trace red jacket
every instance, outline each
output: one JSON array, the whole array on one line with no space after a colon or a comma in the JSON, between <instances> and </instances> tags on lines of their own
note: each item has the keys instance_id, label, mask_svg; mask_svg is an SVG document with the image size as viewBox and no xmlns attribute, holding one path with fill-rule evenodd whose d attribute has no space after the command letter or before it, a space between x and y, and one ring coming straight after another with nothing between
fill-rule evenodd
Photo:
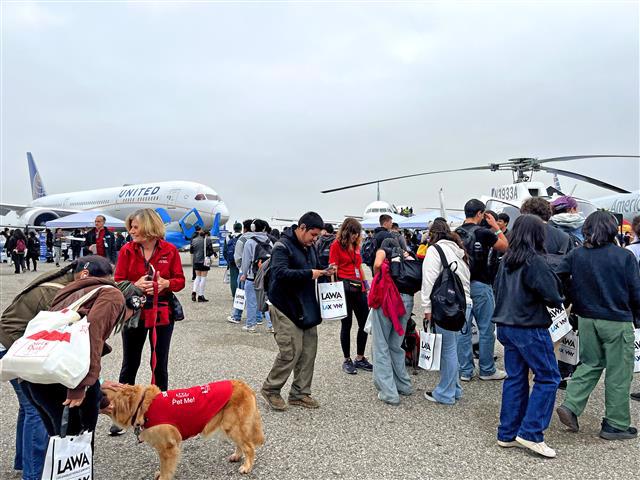
<instances>
[{"instance_id":1,"label":"red jacket","mask_svg":"<svg viewBox=\"0 0 640 480\"><path fill-rule=\"evenodd\" d=\"M160 239L155 250L149 262L161 277L170 281L168 290L175 292L182 290L185 285L185 279L179 253L174 245L164 240ZM147 273L143 252L139 244L135 242L129 242L121 248L116 265L114 277L115 282L128 280L134 283ZM169 310L167 300L170 291L165 290L158 296L158 319L152 318L151 301L147 302L141 316L147 328L152 327L155 320L159 326L169 324Z\"/></svg>"},{"instance_id":2,"label":"red jacket","mask_svg":"<svg viewBox=\"0 0 640 480\"><path fill-rule=\"evenodd\" d=\"M363 282L364 278L362 268L362 261L360 249L356 251L344 249L338 240L333 242L330 249L329 263L337 265L337 277L340 279L349 279ZM358 274L355 273L357 268Z\"/></svg>"},{"instance_id":3,"label":"red jacket","mask_svg":"<svg viewBox=\"0 0 640 480\"><path fill-rule=\"evenodd\" d=\"M202 432L207 423L228 403L233 391L232 383L228 381L221 381L186 389L170 390L159 394L155 397L145 415L145 429L162 424L170 424L178 429L183 440L197 435Z\"/></svg>"}]
</instances>

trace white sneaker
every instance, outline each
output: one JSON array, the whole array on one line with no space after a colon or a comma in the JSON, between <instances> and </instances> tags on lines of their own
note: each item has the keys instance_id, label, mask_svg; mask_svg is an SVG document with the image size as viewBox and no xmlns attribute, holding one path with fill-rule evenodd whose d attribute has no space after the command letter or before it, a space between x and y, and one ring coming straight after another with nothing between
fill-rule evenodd
<instances>
[{"instance_id":1,"label":"white sneaker","mask_svg":"<svg viewBox=\"0 0 640 480\"><path fill-rule=\"evenodd\" d=\"M469 382L471 381L473 377L472 376L460 375L460 380L465 382Z\"/></svg>"},{"instance_id":2,"label":"white sneaker","mask_svg":"<svg viewBox=\"0 0 640 480\"><path fill-rule=\"evenodd\" d=\"M238 324L240 323L240 320L233 317L234 316L228 315L226 319L229 323Z\"/></svg>"},{"instance_id":3,"label":"white sneaker","mask_svg":"<svg viewBox=\"0 0 640 480\"><path fill-rule=\"evenodd\" d=\"M545 442L540 442L538 443L526 440L520 437L516 437L516 441L525 447L538 454L547 458L556 458L556 451L546 445Z\"/></svg>"},{"instance_id":4,"label":"white sneaker","mask_svg":"<svg viewBox=\"0 0 640 480\"><path fill-rule=\"evenodd\" d=\"M503 448L524 448L524 446L517 441L516 440L510 441L503 441L497 440L497 445Z\"/></svg>"},{"instance_id":5,"label":"white sneaker","mask_svg":"<svg viewBox=\"0 0 640 480\"><path fill-rule=\"evenodd\" d=\"M253 327L246 326L246 325L242 327L242 331L249 333L254 333L256 332L256 328L252 326Z\"/></svg>"},{"instance_id":6,"label":"white sneaker","mask_svg":"<svg viewBox=\"0 0 640 480\"><path fill-rule=\"evenodd\" d=\"M486 375L480 375L480 379L483 380L502 380L506 378L507 376L506 372L502 370L498 369L495 370L494 374L488 376Z\"/></svg>"},{"instance_id":7,"label":"white sneaker","mask_svg":"<svg viewBox=\"0 0 640 480\"><path fill-rule=\"evenodd\" d=\"M268 327L266 330L267 333L274 333L274 331L273 327Z\"/></svg>"}]
</instances>

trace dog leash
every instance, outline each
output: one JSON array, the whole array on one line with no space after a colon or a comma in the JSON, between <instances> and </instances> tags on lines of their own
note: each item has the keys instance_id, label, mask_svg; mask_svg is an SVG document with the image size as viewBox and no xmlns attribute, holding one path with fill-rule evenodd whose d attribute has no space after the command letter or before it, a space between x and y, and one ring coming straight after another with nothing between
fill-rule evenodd
<instances>
[{"instance_id":1,"label":"dog leash","mask_svg":"<svg viewBox=\"0 0 640 480\"><path fill-rule=\"evenodd\" d=\"M134 433L138 442L139 443L143 443L141 439L140 440L140 435L143 429L144 428L140 425L135 425L135 421L137 417L139 411L145 398L145 396L144 391L141 399L131 419L131 424L134 428Z\"/></svg>"},{"instance_id":2,"label":"dog leash","mask_svg":"<svg viewBox=\"0 0 640 480\"><path fill-rule=\"evenodd\" d=\"M153 284L153 304L152 308L153 316L153 325L151 335L151 343L152 347L151 356L151 366L152 372L151 383L156 386L155 371L157 363L156 349L157 337L157 331L156 331L158 312L158 298L159 288L157 279L158 273L154 271Z\"/></svg>"}]
</instances>

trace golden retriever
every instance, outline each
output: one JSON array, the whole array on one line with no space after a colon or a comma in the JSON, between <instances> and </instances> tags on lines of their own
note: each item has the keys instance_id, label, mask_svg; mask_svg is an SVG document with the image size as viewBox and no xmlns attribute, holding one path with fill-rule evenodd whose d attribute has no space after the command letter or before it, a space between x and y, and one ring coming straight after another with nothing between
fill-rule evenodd
<instances>
[{"instance_id":1,"label":"golden retriever","mask_svg":"<svg viewBox=\"0 0 640 480\"><path fill-rule=\"evenodd\" d=\"M139 440L147 443L157 450L160 461L160 471L155 474L155 480L170 480L174 476L180 456L182 437L178 428L171 424L160 424L144 429L147 411L156 397L162 393L155 385L144 386L140 385L126 385L119 389L104 391L111 404L111 417L115 424L124 429L132 428L141 429ZM235 452L227 458L231 462L239 462L244 454L245 460L238 472L245 474L252 470L255 459L255 448L264 444L264 439L261 416L257 406L255 393L245 382L231 379L232 390L230 398L224 407L208 421L199 433L207 438L219 429L236 444Z\"/></svg>"}]
</instances>

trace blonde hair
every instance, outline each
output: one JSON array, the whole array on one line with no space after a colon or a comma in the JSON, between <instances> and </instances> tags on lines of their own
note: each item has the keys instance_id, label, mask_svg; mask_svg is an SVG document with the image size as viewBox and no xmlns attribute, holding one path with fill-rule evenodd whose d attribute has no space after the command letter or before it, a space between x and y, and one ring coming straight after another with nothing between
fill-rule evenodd
<instances>
[{"instance_id":1,"label":"blonde hair","mask_svg":"<svg viewBox=\"0 0 640 480\"><path fill-rule=\"evenodd\" d=\"M129 215L124 223L128 232L131 228L131 224L134 219L138 221L140 234L144 237L151 239L163 239L165 236L165 226L159 214L155 210L148 208L140 209Z\"/></svg>"}]
</instances>

